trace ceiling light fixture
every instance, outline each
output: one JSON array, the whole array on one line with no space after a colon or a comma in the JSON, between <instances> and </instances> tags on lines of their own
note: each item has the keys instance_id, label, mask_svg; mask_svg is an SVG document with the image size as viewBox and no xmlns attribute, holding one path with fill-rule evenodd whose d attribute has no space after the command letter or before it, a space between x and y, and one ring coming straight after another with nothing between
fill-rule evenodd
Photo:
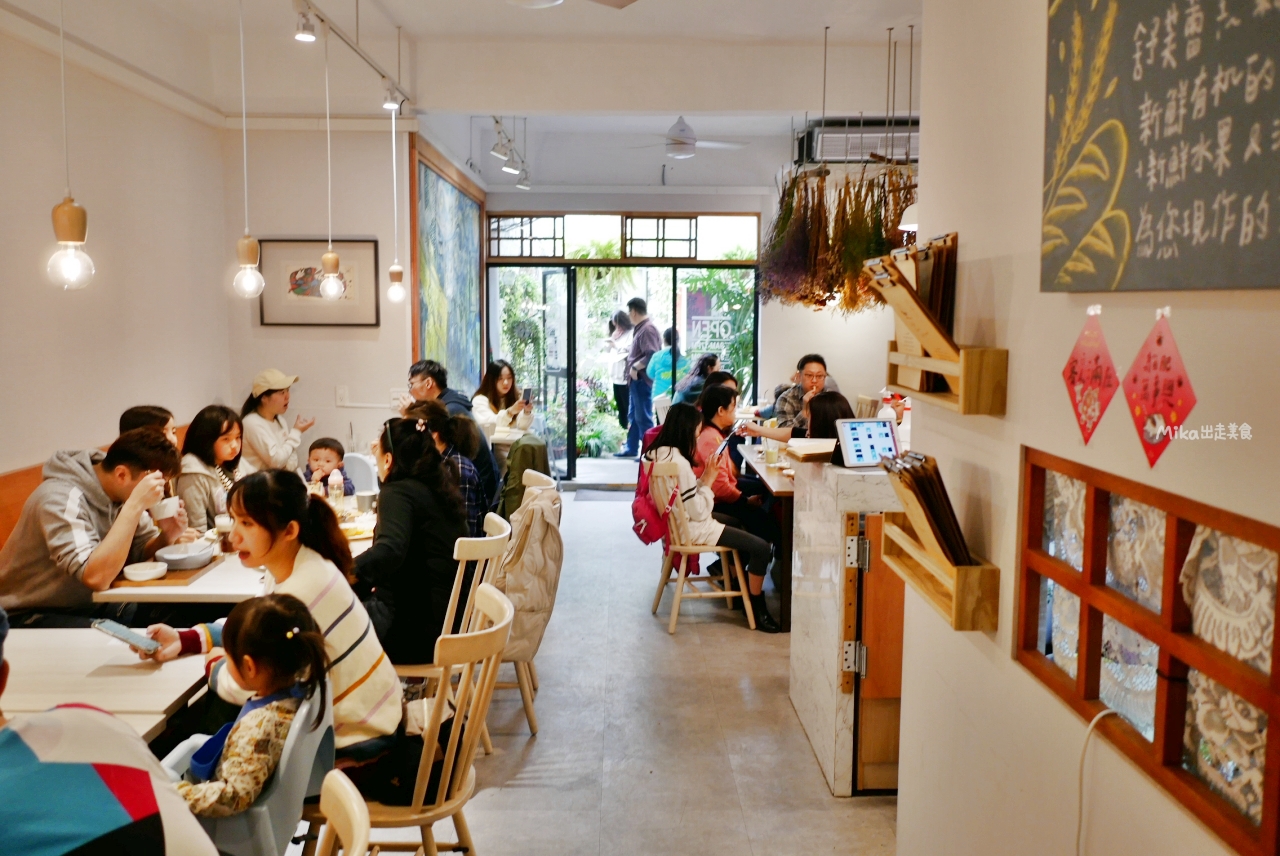
<instances>
[{"instance_id":1,"label":"ceiling light fixture","mask_svg":"<svg viewBox=\"0 0 1280 856\"><path fill-rule=\"evenodd\" d=\"M393 193L394 261L389 270L390 283L387 293L388 300L395 304L403 301L406 295L403 283L403 270L398 259L398 187L397 160L398 154L396 132L396 114L392 112L391 121L392 163Z\"/></svg>"},{"instance_id":2,"label":"ceiling light fixture","mask_svg":"<svg viewBox=\"0 0 1280 856\"><path fill-rule=\"evenodd\" d=\"M914 232L918 231L918 203L912 203L903 211L898 228L901 232Z\"/></svg>"},{"instance_id":3,"label":"ceiling light fixture","mask_svg":"<svg viewBox=\"0 0 1280 856\"><path fill-rule=\"evenodd\" d=\"M82 250L87 234L87 211L76 203L71 195L67 130L65 84L65 48L63 24L63 1L59 2L59 32L61 97L64 151L65 187L64 200L52 209L53 228L59 247L51 256L47 264L46 272L50 281L66 290L76 290L86 287L92 280L96 272L91 258Z\"/></svg>"},{"instance_id":4,"label":"ceiling light fixture","mask_svg":"<svg viewBox=\"0 0 1280 856\"><path fill-rule=\"evenodd\" d=\"M527 168L520 171L516 186L518 189L527 190L531 189L529 174Z\"/></svg>"},{"instance_id":5,"label":"ceiling light fixture","mask_svg":"<svg viewBox=\"0 0 1280 856\"><path fill-rule=\"evenodd\" d=\"M325 86L326 106L326 139L328 194L328 247L321 260L322 277L319 289L321 297L327 300L338 300L345 294L346 286L339 272L340 256L333 250L332 237L332 170L329 73L328 50L328 35L329 29L326 24L324 31Z\"/></svg>"},{"instance_id":6,"label":"ceiling light fixture","mask_svg":"<svg viewBox=\"0 0 1280 856\"><path fill-rule=\"evenodd\" d=\"M526 161L522 157L522 167L517 179L516 188L523 190L527 190L531 189L530 179ZM527 156L527 116L523 123L522 145Z\"/></svg>"},{"instance_id":7,"label":"ceiling light fixture","mask_svg":"<svg viewBox=\"0 0 1280 856\"><path fill-rule=\"evenodd\" d=\"M242 298L251 299L261 295L265 287L265 281L258 267L260 255L259 242L251 236L249 225L248 183L247 164L247 114L244 50L243 0L239 0L240 69L242 96L242 140L245 228L244 236L237 241L237 254L240 268L233 280L233 291Z\"/></svg>"},{"instance_id":8,"label":"ceiling light fixture","mask_svg":"<svg viewBox=\"0 0 1280 856\"><path fill-rule=\"evenodd\" d=\"M399 97L390 81L386 81L386 91L382 108L391 111L398 111L400 104Z\"/></svg>"},{"instance_id":9,"label":"ceiling light fixture","mask_svg":"<svg viewBox=\"0 0 1280 856\"><path fill-rule=\"evenodd\" d=\"M501 168L503 172L515 175L520 174L524 167L522 161L518 152L513 152L512 156L503 164Z\"/></svg>"},{"instance_id":10,"label":"ceiling light fixture","mask_svg":"<svg viewBox=\"0 0 1280 856\"><path fill-rule=\"evenodd\" d=\"M511 155L511 145L500 120L494 116L494 127L497 141L489 153L502 161L507 161Z\"/></svg>"},{"instance_id":11,"label":"ceiling light fixture","mask_svg":"<svg viewBox=\"0 0 1280 856\"><path fill-rule=\"evenodd\" d=\"M300 42L311 43L316 41L315 26L307 12L303 11L299 11L297 24L294 39Z\"/></svg>"}]
</instances>

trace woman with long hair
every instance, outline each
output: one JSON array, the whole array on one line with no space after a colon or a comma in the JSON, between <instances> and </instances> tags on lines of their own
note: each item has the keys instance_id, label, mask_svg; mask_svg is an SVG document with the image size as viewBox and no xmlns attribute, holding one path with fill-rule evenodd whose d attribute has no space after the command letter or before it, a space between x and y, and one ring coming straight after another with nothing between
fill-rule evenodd
<instances>
[{"instance_id":1,"label":"woman with long hair","mask_svg":"<svg viewBox=\"0 0 1280 856\"><path fill-rule=\"evenodd\" d=\"M810 416L807 437L815 439L836 439L836 444L829 462L840 467L845 466L844 459L836 423L838 419L855 419L855 412L846 398L838 392L826 391L814 396L809 403Z\"/></svg>"},{"instance_id":2,"label":"woman with long hair","mask_svg":"<svg viewBox=\"0 0 1280 856\"><path fill-rule=\"evenodd\" d=\"M311 495L298 473L276 469L257 472L236 482L227 498L233 525L229 540L246 568L265 568L263 594L289 594L306 604L317 626L322 629L326 653L332 664L328 672L333 701L335 741L339 756L360 758L367 747L380 745L398 729L401 716L399 681L394 668L372 628L369 615L347 582L353 565L349 544L330 505L322 498ZM162 663L184 654L206 653L223 646L224 620L180 631L163 624L149 626L147 633L161 645L150 657ZM250 696L225 668L225 659L214 662L208 672L209 689L226 702L242 706Z\"/></svg>"},{"instance_id":3,"label":"woman with long hair","mask_svg":"<svg viewBox=\"0 0 1280 856\"><path fill-rule=\"evenodd\" d=\"M629 386L627 382L626 363L633 336L633 325L626 310L618 309L608 322L608 336L602 348L614 394L614 399L618 413L619 423L624 432L628 427Z\"/></svg>"},{"instance_id":4,"label":"woman with long hair","mask_svg":"<svg viewBox=\"0 0 1280 856\"><path fill-rule=\"evenodd\" d=\"M479 387L474 394L472 400L474 417L487 437L492 437L496 430L509 428L514 423L519 430L529 430L533 420L533 405L522 401L521 391L515 383L514 370L509 362L500 359L490 363Z\"/></svg>"},{"instance_id":5,"label":"woman with long hair","mask_svg":"<svg viewBox=\"0 0 1280 856\"><path fill-rule=\"evenodd\" d=\"M673 403L696 403L706 384L709 376L720 371L721 365L718 355L713 353L706 353L699 357L688 374L677 383Z\"/></svg>"},{"instance_id":6,"label":"woman with long hair","mask_svg":"<svg viewBox=\"0 0 1280 856\"><path fill-rule=\"evenodd\" d=\"M380 618L378 630L393 664L423 664L433 662L436 640L442 632L457 567L453 554L455 540L469 535L463 499L459 493L454 469L439 452L426 420L419 418L394 418L386 422L374 446L381 486L373 545L356 559L355 572L361 586L369 588Z\"/></svg>"},{"instance_id":7,"label":"woman with long hair","mask_svg":"<svg viewBox=\"0 0 1280 856\"><path fill-rule=\"evenodd\" d=\"M241 408L243 435L242 473L246 475L261 470L279 468L300 472L297 450L302 441L302 434L315 425L315 419L297 416L291 429L283 417L290 405L290 388L298 380L297 376L288 376L275 369L267 369L255 376L251 392Z\"/></svg>"},{"instance_id":8,"label":"woman with long hair","mask_svg":"<svg viewBox=\"0 0 1280 856\"><path fill-rule=\"evenodd\" d=\"M177 480L177 493L184 501L190 527L202 533L214 528L216 516L227 512L226 497L239 475L242 444L242 418L231 408L221 405L209 405L200 411L189 425L183 442L181 472Z\"/></svg>"},{"instance_id":9,"label":"woman with long hair","mask_svg":"<svg viewBox=\"0 0 1280 856\"><path fill-rule=\"evenodd\" d=\"M714 515L715 497L711 487L720 474L720 457L713 452L702 462L703 470L701 476L694 475L693 463L697 458L697 437L703 423L703 416L690 404L676 404L671 407L659 433L645 459L654 462L673 462L678 468L678 487L689 521L689 531L694 544L731 547L746 557L747 563L749 595L758 630L768 633L777 633L781 629L768 613L763 592L763 582L771 557L771 548L768 542L746 531L726 525L728 518Z\"/></svg>"}]
</instances>

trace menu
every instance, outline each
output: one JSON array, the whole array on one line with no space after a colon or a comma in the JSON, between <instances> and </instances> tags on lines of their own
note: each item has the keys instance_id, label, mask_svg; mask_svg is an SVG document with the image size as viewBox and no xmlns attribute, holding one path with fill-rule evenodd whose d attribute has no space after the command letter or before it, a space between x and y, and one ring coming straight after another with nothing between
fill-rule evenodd
<instances>
[{"instance_id":1,"label":"menu","mask_svg":"<svg viewBox=\"0 0 1280 856\"><path fill-rule=\"evenodd\" d=\"M1280 0L1049 0L1048 64L1045 123L1041 291L1239 289L1280 288L1280 214L1271 222L1271 207L1280 206L1280 90L1276 81L1280 50Z\"/></svg>"}]
</instances>

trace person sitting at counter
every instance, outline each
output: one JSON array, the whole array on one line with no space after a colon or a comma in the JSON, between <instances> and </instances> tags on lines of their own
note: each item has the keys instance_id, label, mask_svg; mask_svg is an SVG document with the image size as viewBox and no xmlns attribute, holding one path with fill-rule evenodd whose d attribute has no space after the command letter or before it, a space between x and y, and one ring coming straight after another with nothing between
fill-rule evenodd
<instances>
[{"instance_id":1,"label":"person sitting at counter","mask_svg":"<svg viewBox=\"0 0 1280 856\"><path fill-rule=\"evenodd\" d=\"M712 491L715 498L714 512L727 515L735 520L745 529L758 535L775 547L780 543L781 535L777 522L765 509L765 492L757 482L750 485L740 483L740 470L727 453L720 456L719 471L712 485ZM700 477L707 461L730 433L736 420L737 390L726 385L707 387L702 396L702 427L698 437L693 470Z\"/></svg>"},{"instance_id":2,"label":"person sitting at counter","mask_svg":"<svg viewBox=\"0 0 1280 856\"><path fill-rule=\"evenodd\" d=\"M733 518L714 516L715 499L711 486L719 476L720 457L713 452L704 461L702 476L695 476L691 463L696 459L697 436L702 424L702 417L693 405L677 404L671 407L651 450L644 454L643 461L676 463L678 471L677 483L688 519L690 536L694 544L723 546L735 549L747 557L749 595L758 630L768 633L777 633L781 629L768 613L763 592L764 577L771 557L771 549L768 542L753 534L725 523Z\"/></svg>"},{"instance_id":3,"label":"person sitting at counter","mask_svg":"<svg viewBox=\"0 0 1280 856\"><path fill-rule=\"evenodd\" d=\"M779 426L773 428L753 423L744 424L742 432L750 436L761 436L784 442L790 440L795 431L801 437L807 429L809 418L808 406L813 397L824 390L828 379L826 361L819 353L804 355L797 363L801 381L783 393L775 403L775 412Z\"/></svg>"},{"instance_id":4,"label":"person sitting at counter","mask_svg":"<svg viewBox=\"0 0 1280 856\"><path fill-rule=\"evenodd\" d=\"M810 417L807 436L812 439L836 439L836 444L829 463L842 467L845 465L836 424L837 420L855 418L854 410L845 397L838 392L824 391L813 397L809 402Z\"/></svg>"}]
</instances>

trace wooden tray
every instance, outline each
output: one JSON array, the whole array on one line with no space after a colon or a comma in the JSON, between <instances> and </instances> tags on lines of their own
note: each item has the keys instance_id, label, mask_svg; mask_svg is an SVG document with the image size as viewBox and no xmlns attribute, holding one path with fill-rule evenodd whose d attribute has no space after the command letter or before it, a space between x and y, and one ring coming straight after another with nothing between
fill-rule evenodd
<instances>
[{"instance_id":1,"label":"wooden tray","mask_svg":"<svg viewBox=\"0 0 1280 856\"><path fill-rule=\"evenodd\" d=\"M158 579L146 581L130 581L124 578L122 573L112 585L111 588L145 587L152 586L187 586L221 563L225 556L219 555L208 564L201 568L168 571L166 575Z\"/></svg>"}]
</instances>

